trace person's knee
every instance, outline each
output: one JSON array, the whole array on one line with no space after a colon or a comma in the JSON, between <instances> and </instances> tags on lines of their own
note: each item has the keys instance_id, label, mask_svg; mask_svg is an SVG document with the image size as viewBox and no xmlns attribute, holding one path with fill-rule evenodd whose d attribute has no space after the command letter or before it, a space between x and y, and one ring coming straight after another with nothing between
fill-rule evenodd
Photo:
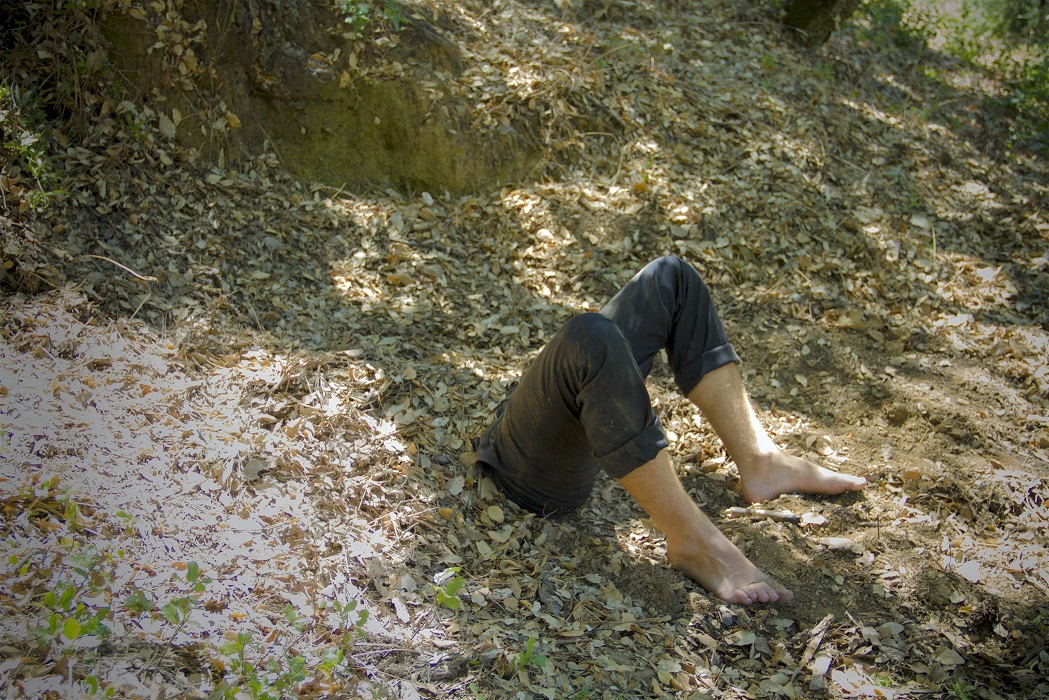
<instances>
[{"instance_id":1,"label":"person's knee","mask_svg":"<svg viewBox=\"0 0 1049 700\"><path fill-rule=\"evenodd\" d=\"M668 254L653 261L649 267L653 278L657 280L661 288L669 290L679 290L684 288L705 287L705 283L697 269L684 259L672 254Z\"/></svg>"},{"instance_id":2,"label":"person's knee","mask_svg":"<svg viewBox=\"0 0 1049 700\"><path fill-rule=\"evenodd\" d=\"M565 324L562 331L565 339L575 344L583 344L594 341L602 341L621 336L621 332L613 321L597 312L585 312L574 317Z\"/></svg>"},{"instance_id":3,"label":"person's knee","mask_svg":"<svg viewBox=\"0 0 1049 700\"><path fill-rule=\"evenodd\" d=\"M611 348L619 348L628 345L620 329L614 321L597 312L587 312L578 315L569 320L562 329L558 343L563 346L568 346L590 358L604 357Z\"/></svg>"},{"instance_id":4,"label":"person's knee","mask_svg":"<svg viewBox=\"0 0 1049 700\"><path fill-rule=\"evenodd\" d=\"M653 269L659 271L665 270L672 273L677 273L687 265L683 259L673 254L667 254L656 259L650 264Z\"/></svg>"},{"instance_id":5,"label":"person's knee","mask_svg":"<svg viewBox=\"0 0 1049 700\"><path fill-rule=\"evenodd\" d=\"M677 267L683 264L685 262L678 255L672 254L666 254L654 260L658 264Z\"/></svg>"},{"instance_id":6,"label":"person's knee","mask_svg":"<svg viewBox=\"0 0 1049 700\"><path fill-rule=\"evenodd\" d=\"M655 259L646 266L641 275L651 280L661 288L669 290L675 289L688 278L691 266L677 255L669 254Z\"/></svg>"}]
</instances>

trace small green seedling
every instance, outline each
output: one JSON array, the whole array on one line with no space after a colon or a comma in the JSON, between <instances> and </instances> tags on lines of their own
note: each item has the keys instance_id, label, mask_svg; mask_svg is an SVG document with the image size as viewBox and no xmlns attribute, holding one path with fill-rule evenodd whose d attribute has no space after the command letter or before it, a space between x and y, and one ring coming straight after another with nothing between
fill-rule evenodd
<instances>
[{"instance_id":1,"label":"small green seedling","mask_svg":"<svg viewBox=\"0 0 1049 700\"><path fill-rule=\"evenodd\" d=\"M523 670L531 665L541 668L546 667L547 659L544 655L535 653L535 638L530 636L527 639L524 651L519 654L516 665L519 670Z\"/></svg>"},{"instance_id":2,"label":"small green seedling","mask_svg":"<svg viewBox=\"0 0 1049 700\"><path fill-rule=\"evenodd\" d=\"M128 596L125 602L125 606L130 612L136 616L146 612L150 612L155 609L155 603L140 589L136 589Z\"/></svg>"},{"instance_id":3,"label":"small green seedling","mask_svg":"<svg viewBox=\"0 0 1049 700\"><path fill-rule=\"evenodd\" d=\"M465 586L465 580L459 575L460 567L451 567L434 576L434 583L430 584L436 593L438 604L452 610L460 610L462 603L457 593Z\"/></svg>"},{"instance_id":4,"label":"small green seedling","mask_svg":"<svg viewBox=\"0 0 1049 700\"><path fill-rule=\"evenodd\" d=\"M364 636L365 633L363 629L369 617L368 609L362 607L357 611L358 601L354 599L343 604L338 601L334 601L334 607L336 614L340 617L341 627L349 636ZM350 621L350 615L356 610L357 617L356 621Z\"/></svg>"}]
</instances>

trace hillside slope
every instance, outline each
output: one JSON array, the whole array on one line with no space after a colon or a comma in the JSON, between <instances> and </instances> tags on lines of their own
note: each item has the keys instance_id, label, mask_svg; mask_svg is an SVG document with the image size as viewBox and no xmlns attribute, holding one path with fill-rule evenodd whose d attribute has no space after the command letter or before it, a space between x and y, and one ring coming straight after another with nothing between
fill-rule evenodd
<instances>
[{"instance_id":1,"label":"hillside slope","mask_svg":"<svg viewBox=\"0 0 1049 700\"><path fill-rule=\"evenodd\" d=\"M353 184L307 178L288 151L295 135L240 139L260 113L238 108L236 90L269 75L281 92L272 44L260 43L245 65L262 71L238 84L214 47L217 24L193 3L110 3L105 12L22 8L25 35L5 34L5 75L14 75L4 128L25 127L19 148L5 145L0 393L4 561L1 684L10 696L72 696L110 689L119 697L182 695L469 697L797 697L1046 697L1049 493L1049 198L1045 161L1004 145L1009 117L988 107L997 79L922 46L897 47L862 15L815 55L796 50L767 6L747 3L443 3L371 6L366 24L348 22L357 4L345 3L317 38L267 23L256 37L296 38L278 64L351 91L370 81L450 109L439 125L515 151L472 182L452 166L409 175L373 170ZM823 500L784 496L766 507L795 514L799 522L725 514L741 501L733 463L660 366L649 381L680 475L697 500L751 557L799 593L792 605L730 610L665 565L663 539L615 482L602 478L590 503L570 519L540 520L509 503L474 468L472 446L508 389L563 320L599 305L648 260L670 252L691 260L712 285L763 420L779 443L872 481L864 493ZM385 135L425 155L429 130L411 124ZM134 45L156 60L147 84L127 75ZM137 25L153 33L132 46L112 34ZM33 174L37 133L53 170ZM434 159L460 159L452 138L435 146ZM278 24L253 2L228 5ZM343 127L308 121L322 135Z\"/></svg>"}]
</instances>

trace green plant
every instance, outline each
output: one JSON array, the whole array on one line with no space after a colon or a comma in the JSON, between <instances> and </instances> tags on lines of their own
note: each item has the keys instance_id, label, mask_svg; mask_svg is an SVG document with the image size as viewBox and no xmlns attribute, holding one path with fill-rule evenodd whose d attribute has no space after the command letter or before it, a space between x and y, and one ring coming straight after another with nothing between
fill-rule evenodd
<instances>
[{"instance_id":1,"label":"green plant","mask_svg":"<svg viewBox=\"0 0 1049 700\"><path fill-rule=\"evenodd\" d=\"M96 656L96 650L113 632L105 622L113 617L110 607L87 601L104 599L112 584L112 575L101 566L109 558L90 546L82 547L66 536L60 541L64 552L56 554L54 560L41 562L35 569L38 575L46 576L48 583L39 601L40 606L46 614L46 622L30 630L39 647L46 649L48 659L60 656L70 687L74 684L73 667L90 668ZM29 554L21 558L13 555L8 559L9 564L16 566L20 576L32 573L34 554ZM71 497L64 501L64 513L67 525L73 526L79 509ZM34 490L34 498L39 499L52 498L56 480ZM100 688L96 677L87 673L82 680L91 696L97 694ZM57 580L50 577L56 568L59 572ZM107 697L113 694L112 688L105 691Z\"/></svg>"},{"instance_id":2,"label":"green plant","mask_svg":"<svg viewBox=\"0 0 1049 700\"><path fill-rule=\"evenodd\" d=\"M206 584L211 583L211 579L203 576L198 564L194 561L190 561L187 565L185 580L190 586L193 593L199 594L204 592ZM179 580L178 574L173 574L173 578Z\"/></svg>"},{"instance_id":3,"label":"green plant","mask_svg":"<svg viewBox=\"0 0 1049 700\"><path fill-rule=\"evenodd\" d=\"M874 45L896 50L900 57L927 79L947 83L948 74L954 70L946 62L930 61L929 45L936 44L941 52L960 61L969 69L998 75L1004 89L985 99L984 110L1010 119L987 119L986 123L997 129L1006 147L1023 146L1039 152L1049 148L1049 11L1041 0L980 0L960 3L950 10L931 0L868 0L858 15L867 19L856 24L857 37ZM932 119L930 112L920 116ZM936 116L951 119L949 114Z\"/></svg>"},{"instance_id":4,"label":"green plant","mask_svg":"<svg viewBox=\"0 0 1049 700\"><path fill-rule=\"evenodd\" d=\"M969 694L973 689L963 680L955 680L948 690L948 697L958 698L960 700L969 700Z\"/></svg>"},{"instance_id":5,"label":"green plant","mask_svg":"<svg viewBox=\"0 0 1049 700\"><path fill-rule=\"evenodd\" d=\"M910 3L893 0L870 0L863 5L862 11L867 14L871 29L866 34L866 38L874 43L882 43L887 42L897 47L904 48L912 48L924 45L926 41L925 28L905 21L905 15Z\"/></svg>"},{"instance_id":6,"label":"green plant","mask_svg":"<svg viewBox=\"0 0 1049 700\"><path fill-rule=\"evenodd\" d=\"M41 129L34 126L37 121L26 107L33 102L23 98L17 88L0 81L0 159L8 162L2 169L6 177L10 178L23 193L24 200L33 208L46 206L56 193L50 189L54 176L54 168L47 153Z\"/></svg>"},{"instance_id":7,"label":"green plant","mask_svg":"<svg viewBox=\"0 0 1049 700\"><path fill-rule=\"evenodd\" d=\"M349 35L353 37L360 37L371 23L373 6L363 0L342 0L338 6L343 16L343 21L348 27ZM389 22L394 31L400 31L403 24L407 24L411 21L406 15L403 5L395 0L384 0L382 11L382 18Z\"/></svg>"},{"instance_id":8,"label":"green plant","mask_svg":"<svg viewBox=\"0 0 1049 700\"><path fill-rule=\"evenodd\" d=\"M82 526L79 521L80 515L80 507L72 497L66 496L64 499L64 517L69 529L75 532L79 530Z\"/></svg>"},{"instance_id":9,"label":"green plant","mask_svg":"<svg viewBox=\"0 0 1049 700\"><path fill-rule=\"evenodd\" d=\"M815 66L815 71L820 80L827 82L832 81L835 77L833 66L829 61L819 60Z\"/></svg>"},{"instance_id":10,"label":"green plant","mask_svg":"<svg viewBox=\"0 0 1049 700\"><path fill-rule=\"evenodd\" d=\"M216 685L213 697L241 700L247 696L255 700L276 700L287 697L298 697L301 683L309 676L320 676L330 679L340 672L352 672L352 668L347 666L356 638L364 634L363 628L368 619L367 609L358 608L358 601L352 600L345 604L334 602L334 609L340 620L340 629L336 637L337 645L324 650L319 660L311 666L302 655L275 653L266 645L256 643L250 633L238 633L235 639L220 645L217 652L227 661L222 665L229 669L224 678ZM286 631L300 637L311 627L311 620L298 614L294 607L288 603L285 608Z\"/></svg>"},{"instance_id":11,"label":"green plant","mask_svg":"<svg viewBox=\"0 0 1049 700\"><path fill-rule=\"evenodd\" d=\"M519 670L523 670L532 665L541 668L545 667L547 661L547 657L541 654L535 653L535 637L529 636L526 641L525 649L518 654L516 661L514 665Z\"/></svg>"},{"instance_id":12,"label":"green plant","mask_svg":"<svg viewBox=\"0 0 1049 700\"><path fill-rule=\"evenodd\" d=\"M1049 10L1044 3L1027 0L996 0L987 3L990 11L995 12L1000 25L1007 31L1015 36L1035 42L1045 42L1049 37Z\"/></svg>"},{"instance_id":13,"label":"green plant","mask_svg":"<svg viewBox=\"0 0 1049 700\"><path fill-rule=\"evenodd\" d=\"M402 5L394 0L386 0L383 12L385 18L392 24L395 31L400 31L402 23L406 24L410 21L404 14L404 9Z\"/></svg>"},{"instance_id":14,"label":"green plant","mask_svg":"<svg viewBox=\"0 0 1049 700\"><path fill-rule=\"evenodd\" d=\"M91 607L80 600L84 592L98 594L112 581L110 575L99 568L103 558L94 547L87 547L80 553L70 551L63 556L63 563L71 569L73 574L69 580L60 579L42 597L41 604L49 613L46 625L38 626L31 631L41 645L60 642L63 636L67 643L72 643L83 637L97 636L104 637L111 631L103 622L112 615L109 607ZM79 510L72 499L66 499L65 510L67 522L71 524ZM66 546L72 548L73 542L66 541Z\"/></svg>"},{"instance_id":15,"label":"green plant","mask_svg":"<svg viewBox=\"0 0 1049 700\"><path fill-rule=\"evenodd\" d=\"M327 678L333 677L337 670L345 666L347 659L351 658L356 639L365 635L364 628L369 618L368 610L363 607L358 608L358 600L352 600L344 604L334 600L333 607L340 620L339 630L335 637L336 646L325 649L315 669ZM286 617L293 629L305 629L306 621L295 613L294 609L289 605L286 609Z\"/></svg>"},{"instance_id":16,"label":"green plant","mask_svg":"<svg viewBox=\"0 0 1049 700\"><path fill-rule=\"evenodd\" d=\"M296 632L301 633L309 626L309 619L299 615L294 606L289 603L285 607L285 617L290 628Z\"/></svg>"},{"instance_id":17,"label":"green plant","mask_svg":"<svg viewBox=\"0 0 1049 700\"><path fill-rule=\"evenodd\" d=\"M370 5L362 0L343 0L340 7L341 11L344 16L343 21L348 26L351 33L355 35L360 35L367 26L369 22L371 9Z\"/></svg>"},{"instance_id":18,"label":"green plant","mask_svg":"<svg viewBox=\"0 0 1049 700\"><path fill-rule=\"evenodd\" d=\"M39 657L57 665L74 694L110 697L117 693L94 668L101 648L115 643L113 629L131 629L134 625L114 625L111 621L121 614L125 619L146 616L159 623L169 644L194 623L193 615L210 581L196 561L176 565L169 578L179 586L175 597L161 601L131 583L120 601L112 572L114 556L78 539L93 534L83 523L84 512L92 512L71 496L59 494L57 478L27 488L20 494L27 510L47 513L64 524L68 533L56 547L9 554L6 559L9 572L37 587L33 598L42 614L39 624L31 630L32 639L42 651ZM353 600L333 605L340 623L330 646L324 647L313 661L293 650L296 644L313 631L314 618L300 615L291 604L285 606L283 620L266 640L255 640L250 633L241 632L221 643L211 642L206 635L191 647L216 656L213 666L222 672L213 682L210 697L228 700L280 700L302 696L306 679L326 679L332 688L341 687L361 669L353 656L354 646L369 619L368 610ZM131 516L122 512L117 516L130 523Z\"/></svg>"},{"instance_id":19,"label":"green plant","mask_svg":"<svg viewBox=\"0 0 1049 700\"><path fill-rule=\"evenodd\" d=\"M457 594L465 586L465 580L459 575L460 567L451 567L434 576L434 582L430 584L437 595L437 604L452 610L459 610L461 606L461 601Z\"/></svg>"},{"instance_id":20,"label":"green plant","mask_svg":"<svg viewBox=\"0 0 1049 700\"><path fill-rule=\"evenodd\" d=\"M105 607L92 609L78 599L80 588L71 583L61 582L56 585L55 589L47 591L42 600L42 606L50 612L46 624L31 630L39 645L44 646L52 644L67 644L75 642L80 638L93 636L106 637L111 631L103 622L110 616L110 609Z\"/></svg>"},{"instance_id":21,"label":"green plant","mask_svg":"<svg viewBox=\"0 0 1049 700\"><path fill-rule=\"evenodd\" d=\"M1003 96L990 101L1012 113L1016 121L1009 140L1013 144L1026 141L1045 148L1045 141L1049 139L1049 21L1049 12L1043 3L1029 0L982 0L974 3L962 3L958 12L941 14L937 30L946 37L945 50L952 55L972 65L993 67L1002 78L1006 89Z\"/></svg>"},{"instance_id":22,"label":"green plant","mask_svg":"<svg viewBox=\"0 0 1049 700\"><path fill-rule=\"evenodd\" d=\"M163 605L160 610L162 617L170 623L176 626L175 632L173 636L179 632L189 623L195 599L190 597L178 597Z\"/></svg>"},{"instance_id":23,"label":"green plant","mask_svg":"<svg viewBox=\"0 0 1049 700\"><path fill-rule=\"evenodd\" d=\"M1045 147L1049 137L1049 48L1038 60L1014 61L1006 67L1006 83L1009 88L1007 104L1017 114L1030 138L1035 139Z\"/></svg>"},{"instance_id":24,"label":"green plant","mask_svg":"<svg viewBox=\"0 0 1049 700\"><path fill-rule=\"evenodd\" d=\"M116 516L124 520L125 534L129 535L129 536L134 534L134 516L122 510L116 512Z\"/></svg>"},{"instance_id":25,"label":"green plant","mask_svg":"<svg viewBox=\"0 0 1049 700\"><path fill-rule=\"evenodd\" d=\"M247 652L250 647L254 647L252 633L237 633L235 640L220 645L219 651L230 660L231 675L219 682L213 695L232 700L246 696L258 700L278 700L289 693L293 696L297 695L296 688L307 676L307 664L305 658L300 655L283 658L271 655L258 664L248 659Z\"/></svg>"},{"instance_id":26,"label":"green plant","mask_svg":"<svg viewBox=\"0 0 1049 700\"><path fill-rule=\"evenodd\" d=\"M884 688L890 688L894 686L894 681L892 677L885 673L879 672L870 673L870 679L878 686Z\"/></svg>"},{"instance_id":27,"label":"green plant","mask_svg":"<svg viewBox=\"0 0 1049 700\"><path fill-rule=\"evenodd\" d=\"M155 609L155 603L147 597L147 595L141 589L137 589L127 596L125 603L125 607L134 615L140 615L147 612L150 612Z\"/></svg>"},{"instance_id":28,"label":"green plant","mask_svg":"<svg viewBox=\"0 0 1049 700\"><path fill-rule=\"evenodd\" d=\"M348 651L354 638L365 635L364 628L369 618L368 610L362 606L358 611L358 600L351 600L347 603L343 604L336 600L333 606L340 619L340 628L342 632L342 647ZM350 620L355 612L356 620Z\"/></svg>"}]
</instances>

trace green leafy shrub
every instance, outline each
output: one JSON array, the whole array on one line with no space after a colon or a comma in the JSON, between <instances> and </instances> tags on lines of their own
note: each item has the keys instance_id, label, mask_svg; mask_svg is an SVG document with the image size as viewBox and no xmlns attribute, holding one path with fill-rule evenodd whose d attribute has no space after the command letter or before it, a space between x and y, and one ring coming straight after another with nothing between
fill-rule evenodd
<instances>
[{"instance_id":1,"label":"green leafy shrub","mask_svg":"<svg viewBox=\"0 0 1049 700\"><path fill-rule=\"evenodd\" d=\"M3 163L1 175L8 181L4 186L25 204L20 207L24 211L46 206L55 193L50 190L54 178L54 169L47 152L43 130L36 125L43 122L32 108L32 101L22 95L18 89L5 82L0 82L0 159Z\"/></svg>"}]
</instances>

